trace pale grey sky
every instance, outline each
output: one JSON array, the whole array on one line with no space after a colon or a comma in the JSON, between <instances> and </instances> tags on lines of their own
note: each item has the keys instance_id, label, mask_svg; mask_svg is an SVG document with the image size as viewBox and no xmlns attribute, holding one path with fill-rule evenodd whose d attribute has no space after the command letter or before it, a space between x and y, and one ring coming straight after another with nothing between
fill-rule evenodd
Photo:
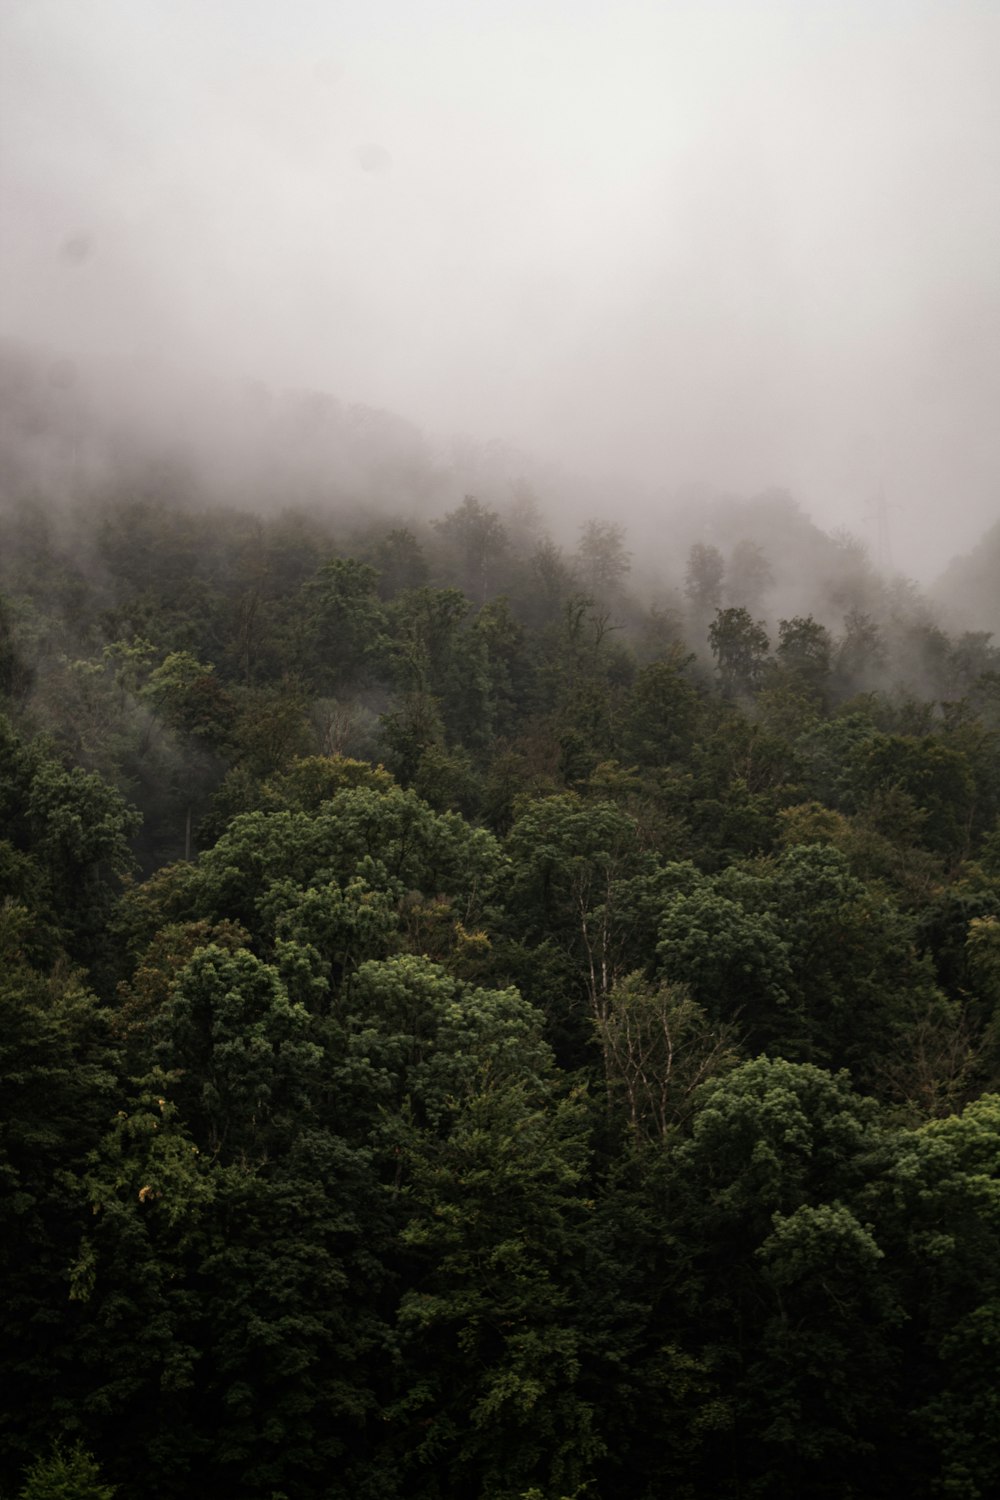
<instances>
[{"instance_id":1,"label":"pale grey sky","mask_svg":"<svg viewBox=\"0 0 1000 1500\"><path fill-rule=\"evenodd\" d=\"M579 471L618 474L665 489L696 479L744 493L782 484L822 523L874 536L863 520L881 483L891 504L894 561L924 577L1000 515L1000 3L988 0L607 0L0 0L0 332L60 349L320 389L401 412L432 431L498 436Z\"/></svg>"}]
</instances>

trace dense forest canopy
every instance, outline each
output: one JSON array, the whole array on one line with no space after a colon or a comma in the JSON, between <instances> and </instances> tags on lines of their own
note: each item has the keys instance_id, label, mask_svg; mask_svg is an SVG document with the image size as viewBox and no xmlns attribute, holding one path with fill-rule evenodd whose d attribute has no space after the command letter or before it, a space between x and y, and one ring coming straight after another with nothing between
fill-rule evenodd
<instances>
[{"instance_id":1,"label":"dense forest canopy","mask_svg":"<svg viewBox=\"0 0 1000 1500\"><path fill-rule=\"evenodd\" d=\"M1000 200L1000 7L977 0L670 0L210 0L5 0L0 18L0 1500L987 1500L1000 1492Z\"/></svg>"},{"instance_id":2,"label":"dense forest canopy","mask_svg":"<svg viewBox=\"0 0 1000 1500\"><path fill-rule=\"evenodd\" d=\"M0 1473L9 1493L178 1497L213 1492L253 1500L572 1500L576 1497L989 1496L1000 1486L996 1393L1000 1288L1000 667L987 606L1000 595L995 532L950 573L966 613L945 616L912 584L882 576L850 535L827 536L787 494L680 502L633 536L610 502L550 531L544 482L494 453L490 482L464 492L462 463L438 464L406 423L316 397L248 393L235 445L256 443L242 499L239 471L89 412L73 371L18 350L6 362L0 509L0 1027L4 1397Z\"/></svg>"}]
</instances>

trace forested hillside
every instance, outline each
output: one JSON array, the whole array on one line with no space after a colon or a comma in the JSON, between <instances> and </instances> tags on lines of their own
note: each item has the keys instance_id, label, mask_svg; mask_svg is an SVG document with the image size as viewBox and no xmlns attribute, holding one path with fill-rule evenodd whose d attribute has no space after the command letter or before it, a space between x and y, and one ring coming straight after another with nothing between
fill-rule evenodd
<instances>
[{"instance_id":1,"label":"forested hillside","mask_svg":"<svg viewBox=\"0 0 1000 1500\"><path fill-rule=\"evenodd\" d=\"M146 468L121 453L119 469L51 496L11 458L0 517L0 996L2 1000L2 1482L11 1497L59 1444L66 1464L144 1500L567 1500L987 1496L1000 1491L1000 656L985 627L949 634L915 588L881 579L851 537L827 537L782 495L716 510L700 541L669 527L637 553L611 505L560 546L528 486L435 508L431 469L406 494L397 471L376 506L303 491L252 507L208 497L179 459Z\"/></svg>"}]
</instances>

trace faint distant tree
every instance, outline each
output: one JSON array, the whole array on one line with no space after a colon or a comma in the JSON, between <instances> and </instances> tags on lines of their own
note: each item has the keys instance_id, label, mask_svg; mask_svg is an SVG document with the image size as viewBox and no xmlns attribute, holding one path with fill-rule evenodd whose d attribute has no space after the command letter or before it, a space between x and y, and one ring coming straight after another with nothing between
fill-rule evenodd
<instances>
[{"instance_id":1,"label":"faint distant tree","mask_svg":"<svg viewBox=\"0 0 1000 1500\"><path fill-rule=\"evenodd\" d=\"M524 623L531 629L558 628L564 603L574 592L575 580L567 561L560 548L548 537L544 537L533 550L528 560L525 595L519 602L519 613Z\"/></svg>"},{"instance_id":2,"label":"faint distant tree","mask_svg":"<svg viewBox=\"0 0 1000 1500\"><path fill-rule=\"evenodd\" d=\"M24 701L30 692L35 674L19 648L14 610L0 594L0 697L6 697L16 704Z\"/></svg>"},{"instance_id":3,"label":"faint distant tree","mask_svg":"<svg viewBox=\"0 0 1000 1500\"><path fill-rule=\"evenodd\" d=\"M507 527L516 547L523 552L538 546L544 539L545 533L540 504L532 486L525 478L521 477L512 484L510 505L507 510Z\"/></svg>"},{"instance_id":4,"label":"faint distant tree","mask_svg":"<svg viewBox=\"0 0 1000 1500\"><path fill-rule=\"evenodd\" d=\"M831 600L845 611L861 610L868 606L878 593L879 581L871 562L865 543L841 526L833 531L832 538L836 544L835 571L828 585Z\"/></svg>"},{"instance_id":5,"label":"faint distant tree","mask_svg":"<svg viewBox=\"0 0 1000 1500\"><path fill-rule=\"evenodd\" d=\"M976 681L989 673L996 673L1000 667L1000 650L991 645L992 633L988 631L964 632L952 646L950 664L953 689L959 693L968 692Z\"/></svg>"},{"instance_id":6,"label":"faint distant tree","mask_svg":"<svg viewBox=\"0 0 1000 1500\"><path fill-rule=\"evenodd\" d=\"M590 519L584 526L582 536L574 557L574 562L584 588L599 597L605 597L619 591L630 568L630 555L625 546L625 527L619 524Z\"/></svg>"},{"instance_id":7,"label":"faint distant tree","mask_svg":"<svg viewBox=\"0 0 1000 1500\"><path fill-rule=\"evenodd\" d=\"M371 557L378 572L378 593L383 600L391 599L404 590L421 588L428 582L428 567L422 546L413 532L405 527L393 529L379 538Z\"/></svg>"},{"instance_id":8,"label":"faint distant tree","mask_svg":"<svg viewBox=\"0 0 1000 1500\"><path fill-rule=\"evenodd\" d=\"M466 595L482 605L487 598L496 564L509 545L506 530L497 512L468 494L459 506L434 524L435 528L454 548L458 555L461 585Z\"/></svg>"},{"instance_id":9,"label":"faint distant tree","mask_svg":"<svg viewBox=\"0 0 1000 1500\"><path fill-rule=\"evenodd\" d=\"M731 608L717 611L708 633L712 651L715 656L721 684L724 694L731 697L741 693L751 693L761 680L769 648L769 639L762 623L755 622L747 610L742 608Z\"/></svg>"},{"instance_id":10,"label":"faint distant tree","mask_svg":"<svg viewBox=\"0 0 1000 1500\"><path fill-rule=\"evenodd\" d=\"M684 651L686 642L681 609L677 598L668 596L664 602L655 601L644 611L635 645L637 658L644 663L672 657L675 653Z\"/></svg>"},{"instance_id":11,"label":"faint distant tree","mask_svg":"<svg viewBox=\"0 0 1000 1500\"><path fill-rule=\"evenodd\" d=\"M726 594L731 605L744 607L753 613L761 610L765 593L774 584L774 575L765 553L759 545L752 541L744 539L737 543L731 555L728 566Z\"/></svg>"},{"instance_id":12,"label":"faint distant tree","mask_svg":"<svg viewBox=\"0 0 1000 1500\"><path fill-rule=\"evenodd\" d=\"M699 622L708 620L713 612L721 607L725 564L721 553L715 546L697 543L690 550L686 571L684 591Z\"/></svg>"},{"instance_id":13,"label":"faint distant tree","mask_svg":"<svg viewBox=\"0 0 1000 1500\"><path fill-rule=\"evenodd\" d=\"M844 634L839 643L836 654L836 675L839 692L845 696L864 690L873 686L886 665L887 655L883 633L877 621L869 613L853 608L844 618Z\"/></svg>"}]
</instances>

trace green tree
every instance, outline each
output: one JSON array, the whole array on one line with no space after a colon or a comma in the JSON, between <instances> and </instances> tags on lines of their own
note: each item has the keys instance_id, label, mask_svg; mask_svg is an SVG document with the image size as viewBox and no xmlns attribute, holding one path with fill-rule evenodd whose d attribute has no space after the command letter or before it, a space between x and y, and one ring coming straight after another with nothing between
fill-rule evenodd
<instances>
[{"instance_id":1,"label":"green tree","mask_svg":"<svg viewBox=\"0 0 1000 1500\"><path fill-rule=\"evenodd\" d=\"M695 998L713 1018L736 1021L752 1049L762 1048L796 1061L850 1069L856 1085L925 1108L934 1106L936 1088L948 1086L948 1077L927 1076L918 1065L922 1024L935 1019L944 1030L957 1024L954 1010L937 991L929 964L918 955L914 923L883 896L851 875L845 855L833 848L811 843L786 849L776 862L729 870L678 888L667 897L660 916L658 954L665 979L689 985Z\"/></svg>"},{"instance_id":2,"label":"green tree","mask_svg":"<svg viewBox=\"0 0 1000 1500\"><path fill-rule=\"evenodd\" d=\"M1000 1096L988 1095L967 1105L962 1114L929 1123L901 1137L891 1167L872 1204L883 1224L882 1243L898 1271L901 1295L909 1315L902 1353L903 1386L899 1407L906 1424L906 1477L921 1493L948 1494L982 1500L1000 1485L1000 1438L998 1434L996 1373L1000 1346Z\"/></svg>"},{"instance_id":3,"label":"green tree","mask_svg":"<svg viewBox=\"0 0 1000 1500\"><path fill-rule=\"evenodd\" d=\"M564 1014L551 1019L577 1033L577 1046L590 1029L607 1021L611 992L626 974L645 963L652 945L660 896L657 859L644 845L636 821L610 801L585 801L571 793L535 801L525 808L513 826L506 845L512 868L506 903L507 927L522 943L556 943L571 962L577 995L563 997ZM571 1020L572 1007L583 999L587 1023Z\"/></svg>"},{"instance_id":4,"label":"green tree","mask_svg":"<svg viewBox=\"0 0 1000 1500\"><path fill-rule=\"evenodd\" d=\"M691 659L678 656L653 662L639 670L630 692L624 716L623 747L628 758L655 767L684 757L700 724L700 694L684 672Z\"/></svg>"},{"instance_id":5,"label":"green tree","mask_svg":"<svg viewBox=\"0 0 1000 1500\"><path fill-rule=\"evenodd\" d=\"M508 546L506 530L498 514L489 506L483 504L473 496L467 495L459 506L434 524L438 532L454 550L458 560L462 591L479 604L485 603L492 589L496 569Z\"/></svg>"},{"instance_id":6,"label":"green tree","mask_svg":"<svg viewBox=\"0 0 1000 1500\"><path fill-rule=\"evenodd\" d=\"M273 1113L264 1130L229 1132L218 1153L200 1149L168 1096L172 1077L154 1072L122 1109L92 1160L86 1181L90 1204L71 1280L72 1297L87 1325L77 1355L86 1377L79 1408L110 1450L123 1477L149 1472L156 1496L179 1500L195 1485L267 1500L277 1491L302 1500L319 1490L340 1497L358 1493L350 1469L369 1444L365 1423L375 1418L377 1369L392 1339L377 1309L390 1226L367 1156L316 1123L321 1104L313 1068L298 1082L313 1098L279 1129ZM196 1102L193 1129L203 1135L206 1126ZM190 1107L190 1088L179 1105Z\"/></svg>"},{"instance_id":7,"label":"green tree","mask_svg":"<svg viewBox=\"0 0 1000 1500\"><path fill-rule=\"evenodd\" d=\"M747 539L742 539L736 544L731 555L727 571L726 594L731 605L742 607L753 615L762 608L765 593L774 583L774 574L765 554L759 545Z\"/></svg>"},{"instance_id":8,"label":"green tree","mask_svg":"<svg viewBox=\"0 0 1000 1500\"><path fill-rule=\"evenodd\" d=\"M98 1145L116 1099L117 1056L108 1016L75 973L59 961L48 974L33 967L24 950L31 928L29 913L8 903L0 903L0 1279L0 1381L6 1394L0 1426L0 1475L10 1481L27 1459L47 1444L53 1421L72 1427L80 1376L74 1356L81 1320L67 1303L66 1267L73 1258L84 1196L81 1181L89 1152Z\"/></svg>"},{"instance_id":9,"label":"green tree","mask_svg":"<svg viewBox=\"0 0 1000 1500\"><path fill-rule=\"evenodd\" d=\"M887 662L887 650L882 630L874 617L855 607L844 617L844 633L837 645L835 659L835 679L838 697L846 698L877 686Z\"/></svg>"},{"instance_id":10,"label":"green tree","mask_svg":"<svg viewBox=\"0 0 1000 1500\"><path fill-rule=\"evenodd\" d=\"M577 1101L544 1104L536 1084L498 1083L484 1070L480 1090L462 1105L445 1142L423 1135L406 1148L404 1159L412 1181L409 1218L402 1235L417 1272L416 1286L402 1296L399 1313L403 1355L410 1378L394 1414L407 1446L407 1494L436 1497L455 1490L517 1500L531 1484L542 1484L545 1493L572 1494L587 1480L602 1448L593 1407L579 1387L585 1340L581 1306L581 1253L586 1211L577 1191L585 1162L584 1117ZM451 1476L445 1489L429 1472Z\"/></svg>"},{"instance_id":11,"label":"green tree","mask_svg":"<svg viewBox=\"0 0 1000 1500\"><path fill-rule=\"evenodd\" d=\"M10 602L0 594L0 698L8 700L11 704L20 705L30 693L35 674L27 661L19 643L15 611Z\"/></svg>"},{"instance_id":12,"label":"green tree","mask_svg":"<svg viewBox=\"0 0 1000 1500\"><path fill-rule=\"evenodd\" d=\"M782 935L790 963L787 1010L770 1018L771 1031L760 1039L789 1057L850 1070L856 1085L884 1094L921 1088L933 1090L935 1083L908 1075L904 1063L913 1061L911 1047L923 1019L938 1014L946 1025L952 1012L935 988L931 968L919 956L913 922L877 889L871 889L850 874L845 856L835 849L813 845L788 849L776 864L772 880L765 882L760 894ZM893 1080L893 1063L900 1069Z\"/></svg>"},{"instance_id":13,"label":"green tree","mask_svg":"<svg viewBox=\"0 0 1000 1500\"><path fill-rule=\"evenodd\" d=\"M776 659L781 668L792 680L798 689L814 699L823 700L831 670L831 644L827 629L810 617L797 617L779 622L779 641L776 652Z\"/></svg>"},{"instance_id":14,"label":"green tree","mask_svg":"<svg viewBox=\"0 0 1000 1500\"><path fill-rule=\"evenodd\" d=\"M347 1035L337 1082L353 1132L365 1133L403 1215L400 1239L403 1278L398 1309L401 1361L384 1460L403 1473L404 1494L437 1497L460 1488L513 1500L534 1480L571 1489L584 1478L597 1447L592 1409L577 1389L583 1344L577 1294L585 1210L577 1190L586 1164L586 1117L580 1097L560 1095L539 1014L513 990L492 991L460 983L424 959L406 956L362 965L341 1012Z\"/></svg>"},{"instance_id":15,"label":"green tree","mask_svg":"<svg viewBox=\"0 0 1000 1500\"><path fill-rule=\"evenodd\" d=\"M57 1444L48 1456L38 1459L28 1470L19 1493L19 1500L112 1500L117 1488L102 1482L99 1464L78 1441L68 1450Z\"/></svg>"},{"instance_id":16,"label":"green tree","mask_svg":"<svg viewBox=\"0 0 1000 1500\"><path fill-rule=\"evenodd\" d=\"M463 624L469 612L469 602L459 590L422 588L401 593L394 601L389 611L393 675L400 691L436 695L443 693L452 678L453 666Z\"/></svg>"},{"instance_id":17,"label":"green tree","mask_svg":"<svg viewBox=\"0 0 1000 1500\"><path fill-rule=\"evenodd\" d=\"M662 1318L685 1310L690 1321L673 1334L710 1377L698 1420L703 1440L679 1480L692 1483L696 1493L892 1494L892 1475L872 1467L872 1451L884 1453L896 1436L892 1399L894 1331L901 1317L890 1275L891 1260L864 1220L860 1199L884 1158L875 1106L853 1094L845 1075L833 1076L811 1067L758 1058L703 1086L687 1140L677 1147L669 1178L673 1241L669 1282L681 1306L663 1306ZM712 1441L721 1424L726 1437Z\"/></svg>"},{"instance_id":18,"label":"green tree","mask_svg":"<svg viewBox=\"0 0 1000 1500\"><path fill-rule=\"evenodd\" d=\"M693 545L689 554L686 571L684 592L690 603L697 625L703 628L708 622L714 611L718 611L722 602L722 588L725 571L723 556L715 546L698 543Z\"/></svg>"},{"instance_id":19,"label":"green tree","mask_svg":"<svg viewBox=\"0 0 1000 1500\"><path fill-rule=\"evenodd\" d=\"M761 681L769 647L768 637L761 622L755 622L745 608L730 608L717 611L708 631L711 648L716 660L720 683L725 696L732 697L741 694L750 694Z\"/></svg>"},{"instance_id":20,"label":"green tree","mask_svg":"<svg viewBox=\"0 0 1000 1500\"><path fill-rule=\"evenodd\" d=\"M585 591L600 600L609 600L619 595L630 567L630 556L625 547L625 529L621 524L592 520L583 527L581 539L574 558L575 565Z\"/></svg>"},{"instance_id":21,"label":"green tree","mask_svg":"<svg viewBox=\"0 0 1000 1500\"><path fill-rule=\"evenodd\" d=\"M753 1045L760 1045L761 1033L789 1006L788 989L792 976L787 946L778 923L768 911L747 910L741 903L721 893L710 881L699 880L692 888L675 890L665 901L658 924L659 940L656 949L666 981L688 985L697 1001L715 1021L734 1022L751 1037Z\"/></svg>"},{"instance_id":22,"label":"green tree","mask_svg":"<svg viewBox=\"0 0 1000 1500\"><path fill-rule=\"evenodd\" d=\"M975 777L963 752L932 735L922 737L876 734L859 748L847 770L859 804L894 790L905 792L921 816L921 838L931 850L957 859L969 854L976 799Z\"/></svg>"},{"instance_id":23,"label":"green tree","mask_svg":"<svg viewBox=\"0 0 1000 1500\"><path fill-rule=\"evenodd\" d=\"M428 567L423 548L414 533L408 527L395 527L379 537L372 552L372 559L378 573L378 592L384 601L390 600L400 593L425 587L428 581Z\"/></svg>"},{"instance_id":24,"label":"green tree","mask_svg":"<svg viewBox=\"0 0 1000 1500\"><path fill-rule=\"evenodd\" d=\"M497 842L486 830L472 828L456 813L437 814L411 791L357 786L340 789L314 813L288 811L250 813L235 818L214 847L202 855L176 916L208 915L240 921L254 936L267 930L263 921L273 921L276 908L267 896L270 883L288 880L301 890L322 889L334 882L342 886L359 877L370 890L386 893L396 903L411 891L450 901L459 919L472 926L495 898L505 869Z\"/></svg>"},{"instance_id":25,"label":"green tree","mask_svg":"<svg viewBox=\"0 0 1000 1500\"><path fill-rule=\"evenodd\" d=\"M10 873L18 865L22 893L31 892L35 913L56 932L73 958L94 963L105 946L105 928L115 896L134 863L128 841L138 828L140 817L118 791L97 774L63 764L41 737L26 744L0 715L0 816L5 828Z\"/></svg>"},{"instance_id":26,"label":"green tree","mask_svg":"<svg viewBox=\"0 0 1000 1500\"><path fill-rule=\"evenodd\" d=\"M172 651L151 674L142 690L142 696L151 703L170 727L181 731L213 750L224 750L228 745L234 708L232 698L210 663L201 662L190 651Z\"/></svg>"},{"instance_id":27,"label":"green tree","mask_svg":"<svg viewBox=\"0 0 1000 1500\"><path fill-rule=\"evenodd\" d=\"M597 1026L608 1071L607 1084L612 1101L623 1107L631 1130L639 1140L664 1141L694 1108L695 1092L707 1078L736 1064L733 1029L713 1027L702 1009L681 986L648 983L640 973L632 973L613 989L604 1017L598 1019Z\"/></svg>"},{"instance_id":28,"label":"green tree","mask_svg":"<svg viewBox=\"0 0 1000 1500\"><path fill-rule=\"evenodd\" d=\"M326 692L337 694L356 689L377 675L385 648L386 619L378 595L378 575L375 569L353 558L337 557L326 562L302 590L307 603L310 631L308 669L313 684Z\"/></svg>"},{"instance_id":29,"label":"green tree","mask_svg":"<svg viewBox=\"0 0 1000 1500\"><path fill-rule=\"evenodd\" d=\"M230 1161L244 1158L253 1160L273 1149L274 1137L293 1130L293 1122L307 1119L311 1076L318 1070L322 1056L309 1035L308 1017L302 1006L290 1002L278 972L245 950L228 951L212 944L196 951L178 978L167 1003L150 1027L154 1054L165 1076L164 1091L178 1106L200 1149Z\"/></svg>"}]
</instances>

